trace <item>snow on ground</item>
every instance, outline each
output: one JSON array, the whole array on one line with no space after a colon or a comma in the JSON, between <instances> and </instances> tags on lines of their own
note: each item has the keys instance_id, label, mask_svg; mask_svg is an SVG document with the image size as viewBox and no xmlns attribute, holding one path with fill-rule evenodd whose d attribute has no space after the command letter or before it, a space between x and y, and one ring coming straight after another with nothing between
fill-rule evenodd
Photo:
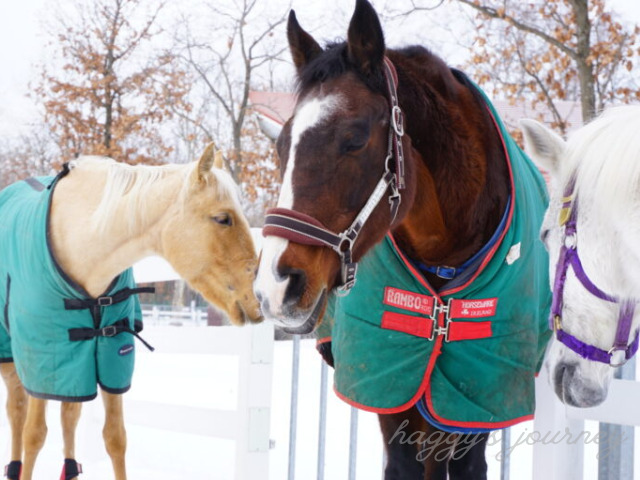
<instances>
[{"instance_id":1,"label":"snow on ground","mask_svg":"<svg viewBox=\"0 0 640 480\"><path fill-rule=\"evenodd\" d=\"M207 355L150 353L138 347L138 357L132 390L125 395L125 419L127 404L148 400L190 407L214 408L232 412L236 408L238 388L238 358L231 355ZM233 441L183 433L170 432L128 423L128 470L130 478L140 480L173 480L187 478L198 480L234 480L235 446ZM320 391L320 359L311 340L303 340L301 346L296 469L296 480L316 479L317 463L318 415ZM289 442L292 342L275 342L272 397L270 467L263 480L285 480L287 476ZM112 480L110 462L102 444L101 430L104 417L101 402L97 400L84 405L77 435L77 457L86 472L81 478L96 480ZM349 428L350 408L338 399L330 389L328 399L325 480L346 480L348 476ZM383 463L382 442L375 414L359 411L357 480L381 480ZM35 479L57 478L62 465L62 448L58 402L50 402L48 409L49 434L37 465ZM532 459L530 446L520 445L510 454L511 478L521 480L531 478ZM494 435L488 449L489 479L500 479L500 435ZM9 428L5 415L0 415L0 464L7 461L9 453ZM598 476L594 445L585 449L585 478L594 479ZM512 428L512 443L533 430L531 421ZM0 403L4 403L5 391L0 387ZM198 327L190 327L197 336ZM329 386L333 382L329 370ZM589 428L597 428L593 421Z\"/></svg>"}]
</instances>

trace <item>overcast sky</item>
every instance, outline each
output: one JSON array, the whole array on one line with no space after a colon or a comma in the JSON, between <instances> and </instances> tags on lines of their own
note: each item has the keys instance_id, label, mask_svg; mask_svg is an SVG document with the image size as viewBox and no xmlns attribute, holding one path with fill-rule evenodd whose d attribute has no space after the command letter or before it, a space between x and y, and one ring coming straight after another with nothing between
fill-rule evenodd
<instances>
[{"instance_id":1,"label":"overcast sky","mask_svg":"<svg viewBox=\"0 0 640 480\"><path fill-rule=\"evenodd\" d=\"M45 16L52 13L49 9L54 8L57 2L50 0L30 0L22 1L0 0L0 78L0 135L5 136L15 135L21 125L25 125L37 115L32 102L25 97L29 89L29 82L35 78L34 64L42 60L46 54L45 43L46 39L42 29L42 22ZM343 12L352 10L349 2L338 0L291 0L302 26L312 31L325 28L329 25L317 25L316 20L322 12L338 11ZM620 12L625 20L640 24L640 0L607 0L614 10ZM386 35L389 44L412 43L414 34L411 24L402 28L388 29ZM336 21L336 31L330 30L335 38L345 36L346 25L340 28ZM279 6L286 9L289 2L285 0L261 0ZM418 4L434 3L434 0L417 0ZM341 20L344 13L338 13L337 17ZM332 37L326 38L319 33L321 39L332 39ZM180 2L181 7L189 2ZM403 37L405 31L409 38Z\"/></svg>"}]
</instances>

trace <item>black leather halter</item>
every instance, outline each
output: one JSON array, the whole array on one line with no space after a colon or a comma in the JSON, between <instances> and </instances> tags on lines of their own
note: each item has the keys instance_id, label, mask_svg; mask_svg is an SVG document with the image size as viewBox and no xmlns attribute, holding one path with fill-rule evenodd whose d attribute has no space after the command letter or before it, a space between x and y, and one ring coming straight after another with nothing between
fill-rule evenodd
<instances>
[{"instance_id":1,"label":"black leather halter","mask_svg":"<svg viewBox=\"0 0 640 480\"><path fill-rule=\"evenodd\" d=\"M401 201L400 191L405 188L405 165L402 138L404 134L404 121L403 114L398 102L397 91L398 78L395 68L388 58L384 57L384 71L391 109L387 155L384 162L385 168L381 178L364 206L349 227L339 234L334 233L315 218L292 209L276 208L267 210L263 232L264 236L277 236L300 244L332 248L341 258L341 284L336 287L336 294L346 295L355 284L357 268L357 263L353 261L353 249L357 239L365 223L388 190L392 225L396 219Z\"/></svg>"}]
</instances>

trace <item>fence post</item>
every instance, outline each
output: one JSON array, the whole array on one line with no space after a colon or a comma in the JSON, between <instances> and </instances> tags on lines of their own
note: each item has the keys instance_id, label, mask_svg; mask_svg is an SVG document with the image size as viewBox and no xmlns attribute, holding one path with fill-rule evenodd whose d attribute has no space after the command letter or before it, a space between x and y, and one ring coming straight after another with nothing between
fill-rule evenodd
<instances>
[{"instance_id":1,"label":"fence post","mask_svg":"<svg viewBox=\"0 0 640 480\"><path fill-rule=\"evenodd\" d=\"M634 427L605 423L599 423L598 480L633 480L634 476ZM628 380L635 380L635 357L614 372L614 378Z\"/></svg>"},{"instance_id":2,"label":"fence post","mask_svg":"<svg viewBox=\"0 0 640 480\"><path fill-rule=\"evenodd\" d=\"M581 435L584 429L584 421L568 418L565 406L559 401L549 383L549 378L546 368L542 368L536 382L536 406L533 432L524 432L531 435L530 440L536 439L533 448L533 480L583 480L583 461L584 439ZM520 438L516 440L521 445L526 445L526 440Z\"/></svg>"},{"instance_id":3,"label":"fence post","mask_svg":"<svg viewBox=\"0 0 640 480\"><path fill-rule=\"evenodd\" d=\"M288 476L288 480L295 480L295 474L296 447L297 435L297 416L298 398L299 376L300 350L300 335L293 335L292 341L293 345L292 362L291 404L290 407L290 419L289 442Z\"/></svg>"},{"instance_id":4,"label":"fence post","mask_svg":"<svg viewBox=\"0 0 640 480\"><path fill-rule=\"evenodd\" d=\"M269 321L260 324L243 327L246 335L239 361L238 418L236 449L235 476L236 480L251 480L264 477L269 470L269 452L270 414L272 383L274 336L273 324Z\"/></svg>"},{"instance_id":5,"label":"fence post","mask_svg":"<svg viewBox=\"0 0 640 480\"><path fill-rule=\"evenodd\" d=\"M328 371L328 367L325 361L322 359L320 360L321 366L320 397L319 414L318 453L317 466L317 480L324 480L325 454L326 433L327 409Z\"/></svg>"},{"instance_id":6,"label":"fence post","mask_svg":"<svg viewBox=\"0 0 640 480\"><path fill-rule=\"evenodd\" d=\"M511 428L505 428L502 430L501 441L501 457L500 476L500 480L510 480L510 461L509 448L511 444Z\"/></svg>"},{"instance_id":7,"label":"fence post","mask_svg":"<svg viewBox=\"0 0 640 480\"><path fill-rule=\"evenodd\" d=\"M350 434L349 457L349 469L348 480L356 480L357 449L358 421L358 411L355 407L351 407L350 426Z\"/></svg>"}]
</instances>

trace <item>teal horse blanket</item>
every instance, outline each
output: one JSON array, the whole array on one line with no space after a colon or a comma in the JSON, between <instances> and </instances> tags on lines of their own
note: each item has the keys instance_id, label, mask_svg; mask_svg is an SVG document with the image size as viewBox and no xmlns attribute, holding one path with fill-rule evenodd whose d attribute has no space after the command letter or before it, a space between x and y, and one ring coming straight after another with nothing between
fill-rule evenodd
<instances>
[{"instance_id":1,"label":"teal horse blanket","mask_svg":"<svg viewBox=\"0 0 640 480\"><path fill-rule=\"evenodd\" d=\"M133 370L135 350L132 335L142 318L140 305L136 293L149 289L136 289L132 269L127 270L115 278L105 293L99 298L93 298L80 286L67 276L55 259L50 239L49 220L52 196L59 177L39 177L16 183L0 191L0 320L0 361L7 362L14 361L19 377L30 395L40 398L73 401L92 400L97 394L97 384L110 393L123 393L129 389Z\"/></svg>"},{"instance_id":2,"label":"teal horse blanket","mask_svg":"<svg viewBox=\"0 0 640 480\"><path fill-rule=\"evenodd\" d=\"M353 406L379 413L392 413L402 411L416 405L431 423L445 430L458 431L481 431L505 427L533 417L534 407L534 378L539 369L550 334L547 323L550 300L547 253L539 239L539 230L548 201L544 180L537 169L508 134L490 102L484 98L502 136L511 174L511 196L504 226L497 241L474 269L436 291L396 245L390 234L361 260L355 286L346 297L333 297L319 330L320 342L331 340L335 369L334 380L336 393Z\"/></svg>"}]
</instances>

